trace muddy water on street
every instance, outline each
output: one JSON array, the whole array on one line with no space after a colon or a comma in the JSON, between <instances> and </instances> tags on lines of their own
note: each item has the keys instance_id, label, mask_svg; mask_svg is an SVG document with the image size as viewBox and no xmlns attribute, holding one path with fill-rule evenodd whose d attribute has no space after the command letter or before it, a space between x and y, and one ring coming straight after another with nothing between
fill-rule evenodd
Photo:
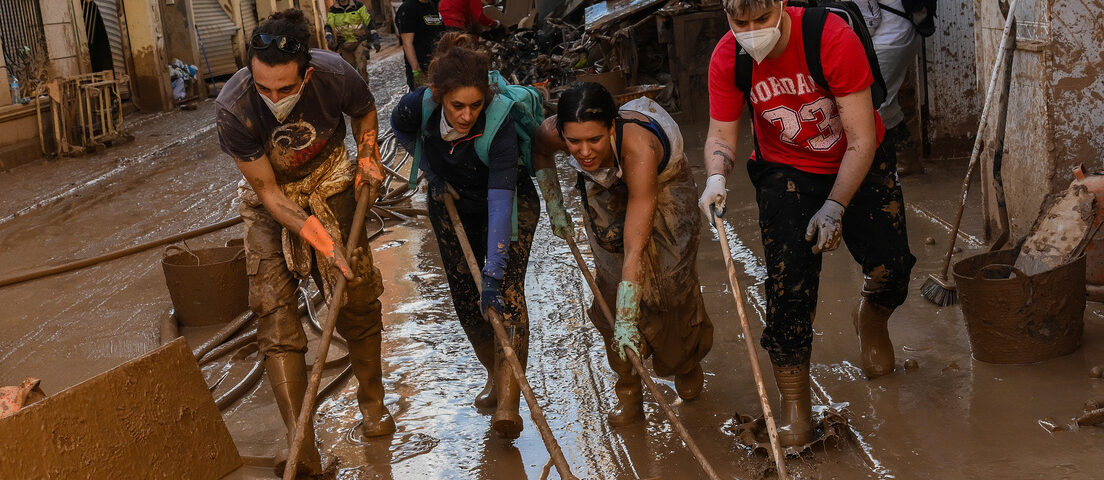
<instances>
[{"instance_id":1,"label":"muddy water on street","mask_svg":"<svg viewBox=\"0 0 1104 480\"><path fill-rule=\"evenodd\" d=\"M904 180L911 245L918 258L910 297L890 322L899 366L907 359L916 359L920 368L867 382L857 366L858 348L850 317L862 276L844 249L826 256L813 354L814 390L817 404L843 410L855 436L843 446L790 461L795 478L1095 478L1104 467L1104 457L1096 453L1104 436L1100 428L1050 432L1038 425L1042 418L1067 426L1087 399L1104 400L1104 381L1087 377L1090 366L1104 364L1104 315L1096 303L1086 313L1085 347L1066 357L1031 366L999 366L972 361L959 307L934 307L918 295L925 275L938 270L964 162L957 160L928 165L929 174ZM324 457L340 479L376 478L507 479L538 478L549 457L524 405L525 431L517 441L498 440L489 430L489 412L478 412L470 403L486 378L455 318L429 222L422 218L389 228L371 242L383 276L385 387L399 430L393 438L365 440L359 434L353 380L319 406L316 425ZM80 163L57 161L98 184L74 190L62 181L38 194L0 202L0 264L7 273L95 254L214 222L237 214L234 187L240 175L229 158L219 152L213 131L202 126L214 120L209 101L200 110L149 119L136 143ZM538 229L527 281L532 333L528 377L576 476L596 478L704 478L651 398L646 394L647 421L614 430L604 420L614 403L612 379L598 335L583 312L591 297L565 244L543 222ZM157 323L170 309L156 250L76 272L0 289L0 384L14 385L25 375L41 376L46 393L54 393L156 347ZM694 402L679 401L669 380L656 379L698 444L725 478L757 478L769 463L746 452L728 431L733 413L757 414L759 406L716 235L706 228L698 257L704 300L715 326L714 350L705 358L706 388ZM731 176L727 228L756 340L761 332L764 276L753 191L742 169ZM233 478L273 478L263 463L282 441L283 430L266 380L223 414L243 456L254 466L235 473ZM373 90L381 107L381 124L402 91L401 57L395 55L375 63ZM254 353L229 365L224 360L205 366L209 382L229 371L217 394L242 377L256 357ZM59 169L34 168L0 176L0 188L47 179ZM974 202L964 225L967 253L982 248L979 206ZM240 233L240 225L188 243L194 246L217 245ZM562 177L572 216L581 218L571 174ZM690 148L703 144L701 129L688 128L684 135ZM165 141L174 121L181 135L195 135L184 142ZM193 329L183 332L195 346L211 332ZM769 370L764 374L776 409L775 391ZM691 162L698 165L701 151L690 151ZM757 348L761 364L770 366L765 354ZM694 169L700 186L705 172ZM331 359L343 353L335 345Z\"/></svg>"}]
</instances>

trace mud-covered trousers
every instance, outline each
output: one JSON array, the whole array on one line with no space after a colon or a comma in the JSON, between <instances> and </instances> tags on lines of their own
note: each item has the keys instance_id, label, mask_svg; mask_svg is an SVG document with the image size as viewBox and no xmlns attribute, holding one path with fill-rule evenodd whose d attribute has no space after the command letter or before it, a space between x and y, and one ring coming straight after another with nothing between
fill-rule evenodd
<instances>
[{"instance_id":1,"label":"mud-covered trousers","mask_svg":"<svg viewBox=\"0 0 1104 480\"><path fill-rule=\"evenodd\" d=\"M813 242L805 241L807 224L826 200L837 175L808 173L783 164L752 160L748 162L748 173L755 187L760 216L759 220L767 267L766 291L767 299L766 324L761 343L775 365L786 366L803 364L809 361L813 336L812 324L817 304L822 255L812 253ZM916 260L908 247L902 190L896 172L895 155L889 142L884 142L877 152L870 170L845 212L842 221L842 236L852 257L860 264L865 278L861 293L872 303L892 309L902 304L906 297L911 270Z\"/></svg>"},{"instance_id":2,"label":"mud-covered trousers","mask_svg":"<svg viewBox=\"0 0 1104 480\"><path fill-rule=\"evenodd\" d=\"M293 352L302 353L307 351L307 341L297 307L297 289L299 281L286 266L281 239L282 226L261 206L251 207L243 203L239 209L245 225L244 241L246 252L250 307L258 318L258 342L260 351L267 356ZM382 323L380 296L383 290L381 274L373 264L370 248L365 248L361 261L350 264L355 276L362 277L362 282L346 290L347 301L342 307L336 320L336 331L352 344L381 333ZM355 208L354 190L350 188L327 200L345 235L350 231ZM316 259L313 276L316 281L320 281ZM367 245L362 235L361 245Z\"/></svg>"},{"instance_id":3,"label":"mud-covered trousers","mask_svg":"<svg viewBox=\"0 0 1104 480\"><path fill-rule=\"evenodd\" d=\"M515 345L528 345L529 324L525 296L525 278L534 234L540 213L540 205L534 184L528 175L519 174L516 187L517 209L517 240L510 242L507 263L501 289L504 302L503 318L508 330L513 327ZM455 229L443 203L427 198L428 213L437 241L457 317L466 335L474 347L494 340L493 328L483 317L479 306L480 294L469 269ZM487 203L469 204L462 199L456 202L457 210L478 264L481 269L486 259L488 220ZM526 363L524 355L526 348L517 348L520 362Z\"/></svg>"},{"instance_id":4,"label":"mud-covered trousers","mask_svg":"<svg viewBox=\"0 0 1104 480\"><path fill-rule=\"evenodd\" d=\"M370 44L366 41L358 41L356 42L348 42L338 47L338 53L346 62L353 66L363 79L370 85L370 81L367 69L370 52Z\"/></svg>"}]
</instances>

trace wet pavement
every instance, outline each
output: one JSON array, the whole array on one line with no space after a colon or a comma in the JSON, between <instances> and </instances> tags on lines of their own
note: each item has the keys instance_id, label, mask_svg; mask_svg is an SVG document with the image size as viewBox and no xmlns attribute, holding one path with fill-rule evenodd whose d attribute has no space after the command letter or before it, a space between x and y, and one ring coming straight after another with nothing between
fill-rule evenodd
<instances>
[{"instance_id":1,"label":"wet pavement","mask_svg":"<svg viewBox=\"0 0 1104 480\"><path fill-rule=\"evenodd\" d=\"M850 320L862 280L858 267L843 248L826 256L813 352L814 404L843 412L853 436L842 445L789 461L794 478L1098 478L1104 459L1098 452L1104 433L1099 427L1047 430L1040 421L1069 426L1087 400L1104 401L1104 381L1088 377L1091 366L1104 364L1104 307L1089 302L1083 347L1069 356L1033 365L993 365L972 360L960 307L934 307L918 294L926 274L939 271L966 160L957 157L927 164L927 174L903 179L911 246L918 259L908 300L889 323L899 365L895 374L868 382L858 367L858 343ZM353 379L319 405L316 424L324 460L339 479L380 478L502 479L539 478L549 458L524 405L525 429L517 441L498 440L489 429L489 415L470 404L486 377L456 321L428 220L422 218L390 225L371 244L383 275L385 390L399 429L393 438L366 440L359 435ZM213 102L207 100L196 111L137 116L129 122L137 141L94 156L43 161L0 174L0 265L6 274L98 254L236 216L238 170L217 147ZM575 474L582 478L705 478L649 395L645 395L646 422L614 429L604 421L614 402L612 379L599 336L583 313L591 298L567 248L543 220L537 231L526 285L532 328L527 376ZM0 385L16 385L25 375L37 376L51 395L158 346L158 325L172 308L159 267L160 251L153 250L79 271L0 289ZM715 326L714 348L704 361L706 383L703 395L693 402L679 401L668 378L656 380L707 457L725 478L760 478L770 463L742 449L731 432L733 413L758 414L759 402L715 233L704 231L698 259L704 300ZM731 177L726 224L756 341L762 329L764 267L753 191L742 169ZM266 380L224 411L224 418L247 464L231 478L274 478L267 464L284 433ZM399 55L379 56L372 69L381 122L404 90ZM204 367L209 383L229 371L216 396L241 379L256 360L253 352L228 364L224 359ZM964 225L960 258L985 248L975 187ZM700 186L702 128L685 127L686 144ZM242 232L239 225L187 242L191 247L219 245ZM213 328L189 328L182 333L196 346L212 333ZM565 190L569 210L579 219L577 192ZM777 409L771 374L766 372L768 390ZM920 368L906 371L901 365L911 358ZM761 363L769 369L767 355L756 348ZM330 359L344 352L335 345Z\"/></svg>"}]
</instances>

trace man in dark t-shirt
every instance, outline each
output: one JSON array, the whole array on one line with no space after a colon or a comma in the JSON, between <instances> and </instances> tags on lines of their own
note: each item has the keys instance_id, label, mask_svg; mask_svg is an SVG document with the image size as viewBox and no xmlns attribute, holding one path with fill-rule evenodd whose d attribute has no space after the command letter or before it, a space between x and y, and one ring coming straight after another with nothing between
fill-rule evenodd
<instances>
[{"instance_id":1,"label":"man in dark t-shirt","mask_svg":"<svg viewBox=\"0 0 1104 480\"><path fill-rule=\"evenodd\" d=\"M378 122L375 101L364 79L336 53L308 48L311 28L300 10L291 9L276 13L255 29L249 44L247 65L230 79L217 98L217 125L221 149L234 158L245 179L238 183L251 307L258 320L258 341L280 413L289 431L294 427L307 386L305 355L307 344L297 305L298 282L312 276L332 305L342 305L335 327L347 342L353 371L359 382L357 397L363 417L362 429L367 437L393 434L396 426L383 402L381 359L381 273L373 266L370 249L358 248L347 262L343 249L344 235L351 230L357 196L369 202L377 197L383 177L378 146ZM314 441L313 428L309 428L295 468L303 474L321 474L321 460ZM345 115L349 115L357 149L356 162L350 161L344 146L346 131ZM340 275L348 280L345 298L334 298L333 291ZM283 450L277 457L277 474L282 475L287 453Z\"/></svg>"},{"instance_id":2,"label":"man in dark t-shirt","mask_svg":"<svg viewBox=\"0 0 1104 480\"><path fill-rule=\"evenodd\" d=\"M397 11L395 20L400 37L406 62L406 74L408 86L411 91L426 81L426 75L437 42L444 30L444 25L438 9L438 2L431 0L405 0Z\"/></svg>"}]
</instances>

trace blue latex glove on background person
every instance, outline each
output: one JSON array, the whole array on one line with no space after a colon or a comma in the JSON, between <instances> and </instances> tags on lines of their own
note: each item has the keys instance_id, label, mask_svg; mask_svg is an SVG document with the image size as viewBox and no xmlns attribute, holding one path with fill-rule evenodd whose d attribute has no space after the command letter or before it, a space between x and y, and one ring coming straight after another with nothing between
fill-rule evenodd
<instances>
[{"instance_id":1,"label":"blue latex glove on background person","mask_svg":"<svg viewBox=\"0 0 1104 480\"><path fill-rule=\"evenodd\" d=\"M485 316L488 308L493 308L501 315L503 312L503 300L501 292L501 280L485 274L482 278L481 307L482 312Z\"/></svg>"},{"instance_id":2,"label":"blue latex glove on background person","mask_svg":"<svg viewBox=\"0 0 1104 480\"><path fill-rule=\"evenodd\" d=\"M625 349L632 349L639 357L643 341L638 326L640 315L640 294L638 285L630 281L621 281L618 287L616 306L616 319L614 327L613 340L617 352L622 361L627 359Z\"/></svg>"},{"instance_id":3,"label":"blue latex glove on background person","mask_svg":"<svg viewBox=\"0 0 1104 480\"><path fill-rule=\"evenodd\" d=\"M574 228L571 218L568 214L564 205L562 192L554 168L546 168L536 171L536 177L544 199L546 208L552 228L554 234L563 239L574 237Z\"/></svg>"}]
</instances>

